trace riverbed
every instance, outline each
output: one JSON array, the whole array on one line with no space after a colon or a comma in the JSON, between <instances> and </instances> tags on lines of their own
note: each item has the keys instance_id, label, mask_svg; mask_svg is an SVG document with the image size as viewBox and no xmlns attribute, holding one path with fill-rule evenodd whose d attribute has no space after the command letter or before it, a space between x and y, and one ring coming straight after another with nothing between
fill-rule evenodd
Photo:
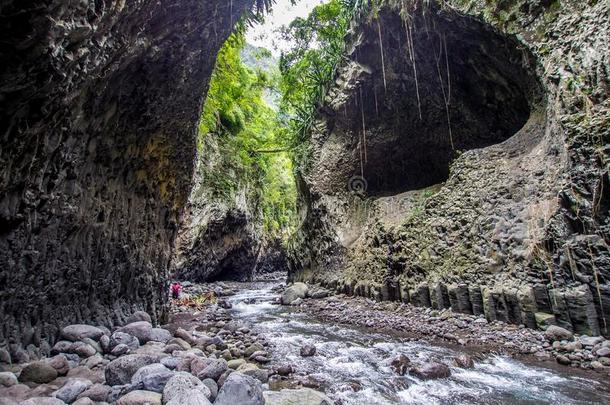
<instances>
[{"instance_id":1,"label":"riverbed","mask_svg":"<svg viewBox=\"0 0 610 405\"><path fill-rule=\"evenodd\" d=\"M326 392L329 397L344 404L515 404L610 404L610 394L606 385L597 380L575 373L568 368L558 370L531 364L499 355L478 355L473 369L464 369L453 366L453 360L460 352L452 348L414 341L362 328L327 324L305 313L274 303L278 295L273 292L274 282L238 284L238 293L230 298L232 316L249 324L259 333L265 334L273 345L270 366L292 364L299 379ZM401 376L395 373L390 366L390 360L400 354L405 354L414 364L437 360L451 366L451 378L423 381L409 375ZM317 349L316 355L302 358L298 352L304 344L314 344Z\"/></svg>"}]
</instances>

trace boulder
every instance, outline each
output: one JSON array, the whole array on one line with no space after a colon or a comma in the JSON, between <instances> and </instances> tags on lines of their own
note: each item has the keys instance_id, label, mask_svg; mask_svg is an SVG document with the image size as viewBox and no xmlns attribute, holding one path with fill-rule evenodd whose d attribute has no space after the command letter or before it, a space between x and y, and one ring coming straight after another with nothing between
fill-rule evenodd
<instances>
[{"instance_id":1,"label":"boulder","mask_svg":"<svg viewBox=\"0 0 610 405\"><path fill-rule=\"evenodd\" d=\"M264 405L265 401L262 390L261 382L251 377L235 371L234 373L230 374L222 386L213 405L233 405L237 404L244 405Z\"/></svg>"},{"instance_id":2,"label":"boulder","mask_svg":"<svg viewBox=\"0 0 610 405\"><path fill-rule=\"evenodd\" d=\"M136 337L141 345L149 341L151 336L152 330L153 329L151 323L146 321L138 321L126 325L118 329L119 332L123 332Z\"/></svg>"},{"instance_id":3,"label":"boulder","mask_svg":"<svg viewBox=\"0 0 610 405\"><path fill-rule=\"evenodd\" d=\"M192 390L200 391L206 398L210 398L211 394L210 389L200 380L196 377L186 372L177 372L168 380L163 390L163 404L173 401L185 401L192 394Z\"/></svg>"},{"instance_id":4,"label":"boulder","mask_svg":"<svg viewBox=\"0 0 610 405\"><path fill-rule=\"evenodd\" d=\"M211 393L211 396L209 397L210 401L211 401L215 400L216 396L217 396L219 388L217 383L212 379L207 378L209 379L206 379L202 380L202 383L207 386Z\"/></svg>"},{"instance_id":5,"label":"boulder","mask_svg":"<svg viewBox=\"0 0 610 405\"><path fill-rule=\"evenodd\" d=\"M163 390L168 380L173 376L173 372L161 364L157 363L149 365L139 368L133 375L131 381L132 386L134 389L150 391L161 393Z\"/></svg>"},{"instance_id":6,"label":"boulder","mask_svg":"<svg viewBox=\"0 0 610 405\"><path fill-rule=\"evenodd\" d=\"M161 394L155 392L139 390L129 392L129 393L121 397L117 400L116 405L162 405L162 398Z\"/></svg>"},{"instance_id":7,"label":"boulder","mask_svg":"<svg viewBox=\"0 0 610 405\"><path fill-rule=\"evenodd\" d=\"M61 400L67 403L71 403L75 401L80 394L92 386L94 384L90 381L85 379L69 379L62 387L54 392L52 396Z\"/></svg>"},{"instance_id":8,"label":"boulder","mask_svg":"<svg viewBox=\"0 0 610 405\"><path fill-rule=\"evenodd\" d=\"M96 383L84 391L80 394L79 394L77 398L88 398L94 401L101 402L105 402L107 399L111 391L110 387L104 384Z\"/></svg>"},{"instance_id":9,"label":"boulder","mask_svg":"<svg viewBox=\"0 0 610 405\"><path fill-rule=\"evenodd\" d=\"M295 301L300 298L301 299L305 298L308 291L308 286L304 283L298 282L290 286L285 289L281 296L281 303L284 305L291 305Z\"/></svg>"},{"instance_id":10,"label":"boulder","mask_svg":"<svg viewBox=\"0 0 610 405\"><path fill-rule=\"evenodd\" d=\"M234 359L228 361L227 364L229 368L235 370L241 366L242 365L246 363L246 360L244 359Z\"/></svg>"},{"instance_id":11,"label":"boulder","mask_svg":"<svg viewBox=\"0 0 610 405\"><path fill-rule=\"evenodd\" d=\"M610 347L603 347L597 350L596 350L595 354L600 357L610 357Z\"/></svg>"},{"instance_id":12,"label":"boulder","mask_svg":"<svg viewBox=\"0 0 610 405\"><path fill-rule=\"evenodd\" d=\"M211 405L211 403L204 393L196 389L194 389L188 392L187 392L185 396L178 398L172 400L166 403L166 405Z\"/></svg>"},{"instance_id":13,"label":"boulder","mask_svg":"<svg viewBox=\"0 0 610 405\"><path fill-rule=\"evenodd\" d=\"M139 341L136 337L124 332L117 331L112 334L110 338L108 349L113 350L117 345L123 344L127 346L130 350L134 350L138 349L140 345Z\"/></svg>"},{"instance_id":14,"label":"boulder","mask_svg":"<svg viewBox=\"0 0 610 405\"><path fill-rule=\"evenodd\" d=\"M572 332L566 329L559 326L554 325L550 325L544 333L546 338L551 342L565 340L572 340L573 336Z\"/></svg>"},{"instance_id":15,"label":"boulder","mask_svg":"<svg viewBox=\"0 0 610 405\"><path fill-rule=\"evenodd\" d=\"M265 405L333 405L335 401L333 401L323 393L309 388L302 388L298 389L285 389L278 391L264 391Z\"/></svg>"},{"instance_id":16,"label":"boulder","mask_svg":"<svg viewBox=\"0 0 610 405\"><path fill-rule=\"evenodd\" d=\"M149 314L143 311L136 311L131 315L127 318L125 323L128 324L140 321L145 321L152 324L152 320Z\"/></svg>"},{"instance_id":17,"label":"boulder","mask_svg":"<svg viewBox=\"0 0 610 405\"><path fill-rule=\"evenodd\" d=\"M19 383L18 382L17 378L14 373L10 372L0 372L0 386L5 387L10 387L15 385Z\"/></svg>"},{"instance_id":18,"label":"boulder","mask_svg":"<svg viewBox=\"0 0 610 405\"><path fill-rule=\"evenodd\" d=\"M300 348L300 355L303 357L309 357L315 355L316 351L316 347L315 346L310 344L306 344Z\"/></svg>"},{"instance_id":19,"label":"boulder","mask_svg":"<svg viewBox=\"0 0 610 405\"><path fill-rule=\"evenodd\" d=\"M390 365L391 367L394 371L395 372L400 375L405 375L407 371L408 367L410 363L410 359L406 356L404 354L400 354L391 360Z\"/></svg>"},{"instance_id":20,"label":"boulder","mask_svg":"<svg viewBox=\"0 0 610 405\"><path fill-rule=\"evenodd\" d=\"M228 365L226 360L222 359L217 359L211 358L204 360L205 366L201 371L197 372L197 377L201 379L211 378L217 381L223 373L228 369Z\"/></svg>"},{"instance_id":21,"label":"boulder","mask_svg":"<svg viewBox=\"0 0 610 405\"><path fill-rule=\"evenodd\" d=\"M93 326L81 324L75 324L64 327L61 332L61 336L65 339L73 342L80 341L85 338L90 338L97 341L101 338L104 334L103 330Z\"/></svg>"},{"instance_id":22,"label":"boulder","mask_svg":"<svg viewBox=\"0 0 610 405\"><path fill-rule=\"evenodd\" d=\"M423 380L435 379L442 378L448 378L451 374L450 370L448 366L442 363L436 362L430 362L419 366L415 367L410 370L410 374L414 375L414 376Z\"/></svg>"},{"instance_id":23,"label":"boulder","mask_svg":"<svg viewBox=\"0 0 610 405\"><path fill-rule=\"evenodd\" d=\"M18 403L20 404L18 405L65 405L65 402L62 401L56 398L46 397L34 397Z\"/></svg>"},{"instance_id":24,"label":"boulder","mask_svg":"<svg viewBox=\"0 0 610 405\"><path fill-rule=\"evenodd\" d=\"M135 373L140 368L157 362L155 357L153 356L142 354L130 354L118 358L110 362L107 366L105 372L106 383L111 386L116 385L121 385L130 383L132 377Z\"/></svg>"},{"instance_id":25,"label":"boulder","mask_svg":"<svg viewBox=\"0 0 610 405\"><path fill-rule=\"evenodd\" d=\"M474 367L474 362L472 358L468 355L463 353L461 354L460 354L454 358L454 361L457 366L461 368L469 369Z\"/></svg>"},{"instance_id":26,"label":"boulder","mask_svg":"<svg viewBox=\"0 0 610 405\"><path fill-rule=\"evenodd\" d=\"M167 330L162 328L153 328L150 333L149 336L149 340L152 341L165 343L171 339L172 337L171 333Z\"/></svg>"},{"instance_id":27,"label":"boulder","mask_svg":"<svg viewBox=\"0 0 610 405\"><path fill-rule=\"evenodd\" d=\"M70 366L68 361L66 357L65 356L60 354L50 358L46 362L55 369L60 376L66 375L70 369Z\"/></svg>"},{"instance_id":28,"label":"boulder","mask_svg":"<svg viewBox=\"0 0 610 405\"><path fill-rule=\"evenodd\" d=\"M36 361L38 362L33 362L25 366L22 370L19 376L19 381L24 382L47 383L57 378L58 374L56 370L50 365L46 362L40 361Z\"/></svg>"}]
</instances>

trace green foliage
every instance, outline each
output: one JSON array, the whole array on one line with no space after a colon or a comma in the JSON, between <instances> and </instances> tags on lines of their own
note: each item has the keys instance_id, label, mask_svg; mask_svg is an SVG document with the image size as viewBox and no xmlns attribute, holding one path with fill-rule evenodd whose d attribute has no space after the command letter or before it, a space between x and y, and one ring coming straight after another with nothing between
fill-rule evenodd
<instances>
[{"instance_id":1,"label":"green foliage","mask_svg":"<svg viewBox=\"0 0 610 405\"><path fill-rule=\"evenodd\" d=\"M219 199L226 202L235 201L237 191L245 190L249 205L262 215L263 225L268 232L276 236L294 223L296 192L291 163L285 153L266 153L270 150L276 151L285 149L280 139L282 133L277 117L277 112L268 105L263 96L265 91L275 87L275 77L260 69L253 70L244 65L241 59L241 52L245 45L244 32L238 30L228 39L219 53L200 121L198 149L203 159L199 171L201 182L194 195L194 199Z\"/></svg>"}]
</instances>

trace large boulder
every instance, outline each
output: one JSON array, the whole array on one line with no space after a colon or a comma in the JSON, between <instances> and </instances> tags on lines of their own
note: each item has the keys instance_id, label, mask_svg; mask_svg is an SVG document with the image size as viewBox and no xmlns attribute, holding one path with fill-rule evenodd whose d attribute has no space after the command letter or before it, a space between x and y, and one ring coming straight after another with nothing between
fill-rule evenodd
<instances>
[{"instance_id":1,"label":"large boulder","mask_svg":"<svg viewBox=\"0 0 610 405\"><path fill-rule=\"evenodd\" d=\"M546 338L551 342L565 340L573 340L573 333L567 329L554 325L550 325L544 333Z\"/></svg>"},{"instance_id":2,"label":"large boulder","mask_svg":"<svg viewBox=\"0 0 610 405\"><path fill-rule=\"evenodd\" d=\"M79 324L75 324L64 327L61 332L61 336L65 339L73 342L82 340L86 338L90 338L94 340L99 340L104 333L102 329L89 325Z\"/></svg>"},{"instance_id":3,"label":"large boulder","mask_svg":"<svg viewBox=\"0 0 610 405\"><path fill-rule=\"evenodd\" d=\"M410 370L410 373L418 378L425 380L443 378L448 378L451 374L450 370L448 366L442 363L436 362L430 362L419 366L415 367Z\"/></svg>"},{"instance_id":4,"label":"large boulder","mask_svg":"<svg viewBox=\"0 0 610 405\"><path fill-rule=\"evenodd\" d=\"M57 370L50 365L46 362L40 361L36 361L38 362L33 362L25 366L22 370L19 376L19 381L24 382L47 383L55 379L58 375Z\"/></svg>"},{"instance_id":5,"label":"large boulder","mask_svg":"<svg viewBox=\"0 0 610 405\"><path fill-rule=\"evenodd\" d=\"M107 366L105 372L106 383L111 386L116 385L121 385L130 383L132 377L136 372L140 368L157 362L157 358L153 356L142 354L130 354L118 358L110 362Z\"/></svg>"},{"instance_id":6,"label":"large boulder","mask_svg":"<svg viewBox=\"0 0 610 405\"><path fill-rule=\"evenodd\" d=\"M265 405L334 405L333 401L323 393L309 388L302 388L298 389L284 389L280 391L264 391Z\"/></svg>"},{"instance_id":7,"label":"large boulder","mask_svg":"<svg viewBox=\"0 0 610 405\"><path fill-rule=\"evenodd\" d=\"M235 371L234 373L230 374L222 386L213 405L233 405L237 404L244 405L264 405L265 401L262 390L261 382L252 377L243 374Z\"/></svg>"},{"instance_id":8,"label":"large boulder","mask_svg":"<svg viewBox=\"0 0 610 405\"><path fill-rule=\"evenodd\" d=\"M203 394L206 398L210 398L211 394L210 390L203 382L193 375L186 372L176 372L167 382L163 390L163 404L167 404L171 402L178 403L182 403L187 401L187 399L193 395L193 390L198 391Z\"/></svg>"},{"instance_id":9,"label":"large boulder","mask_svg":"<svg viewBox=\"0 0 610 405\"><path fill-rule=\"evenodd\" d=\"M284 305L291 305L295 301L300 298L301 299L305 298L308 291L308 287L305 283L297 282L290 286L285 289L281 296L281 303Z\"/></svg>"}]
</instances>

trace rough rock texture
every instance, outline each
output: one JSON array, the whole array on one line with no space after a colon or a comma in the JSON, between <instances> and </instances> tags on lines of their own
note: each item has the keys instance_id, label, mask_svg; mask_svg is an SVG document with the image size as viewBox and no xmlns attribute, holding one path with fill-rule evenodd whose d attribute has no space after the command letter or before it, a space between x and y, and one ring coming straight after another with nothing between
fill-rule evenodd
<instances>
[{"instance_id":1,"label":"rough rock texture","mask_svg":"<svg viewBox=\"0 0 610 405\"><path fill-rule=\"evenodd\" d=\"M381 8L379 17L360 20L348 40L347 52L311 131L311 157L299 182L301 211L304 221L291 256L290 279L317 281L343 292L384 300L400 300L418 305L453 310L535 327L539 320L589 335L610 333L610 237L610 174L608 170L610 121L607 3L596 1L522 1L514 2L445 1L443 8L434 2L402 2L402 12L394 6Z\"/></svg>"},{"instance_id":2,"label":"rough rock texture","mask_svg":"<svg viewBox=\"0 0 610 405\"><path fill-rule=\"evenodd\" d=\"M59 326L91 319L108 326L137 310L145 310L157 318L164 313L167 272L180 213L188 197L195 158L195 135L201 107L218 49L241 13L252 5L252 0L217 1L173 0L41 1L7 0L1 5L0 130L0 341L27 344L54 338Z\"/></svg>"}]
</instances>

